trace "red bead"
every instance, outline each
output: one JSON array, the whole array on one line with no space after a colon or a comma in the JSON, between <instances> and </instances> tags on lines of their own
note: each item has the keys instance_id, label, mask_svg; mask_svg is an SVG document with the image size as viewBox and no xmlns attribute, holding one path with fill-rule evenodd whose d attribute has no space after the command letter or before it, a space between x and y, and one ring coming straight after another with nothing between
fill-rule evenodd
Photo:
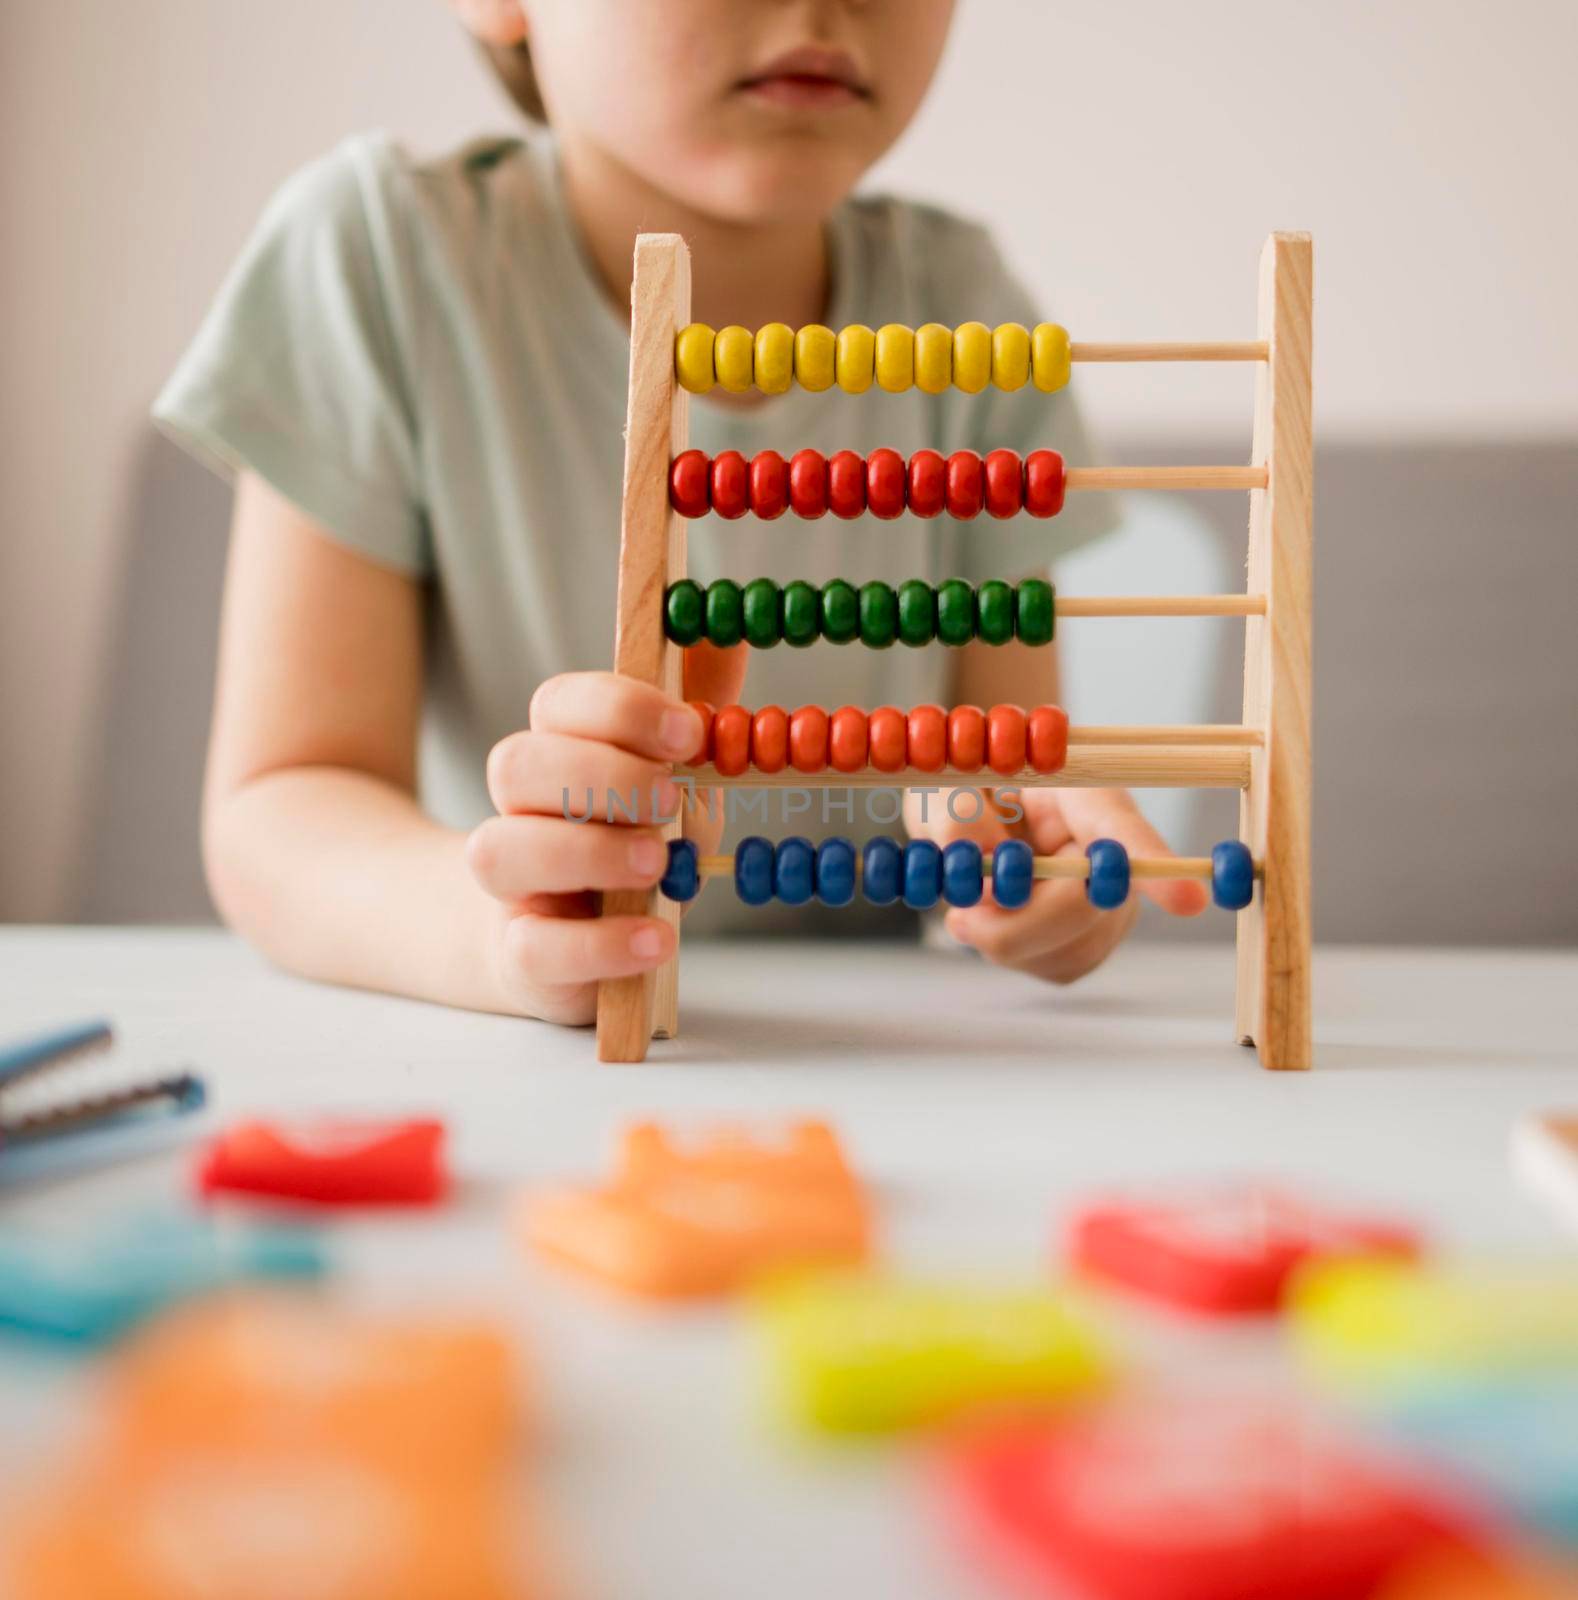
<instances>
[{"instance_id":1,"label":"red bead","mask_svg":"<svg viewBox=\"0 0 1578 1600\"><path fill-rule=\"evenodd\" d=\"M1065 496L1065 472L1063 458L1058 451L1047 449L1032 451L1024 460L1024 507L1029 514L1038 517L1052 517L1063 508Z\"/></svg>"},{"instance_id":2,"label":"red bead","mask_svg":"<svg viewBox=\"0 0 1578 1600\"><path fill-rule=\"evenodd\" d=\"M946 478L946 507L950 515L959 519L970 519L979 515L984 499L983 467L980 457L972 450L955 451L948 459Z\"/></svg>"},{"instance_id":3,"label":"red bead","mask_svg":"<svg viewBox=\"0 0 1578 1600\"><path fill-rule=\"evenodd\" d=\"M948 716L947 739L948 765L962 772L978 772L985 762L987 730L986 716L980 707L969 705L953 707Z\"/></svg>"},{"instance_id":4,"label":"red bead","mask_svg":"<svg viewBox=\"0 0 1578 1600\"><path fill-rule=\"evenodd\" d=\"M897 451L887 448L880 448L870 453L866 464L868 509L873 516L886 520L898 517L905 510L906 466L903 458Z\"/></svg>"},{"instance_id":5,"label":"red bead","mask_svg":"<svg viewBox=\"0 0 1578 1600\"><path fill-rule=\"evenodd\" d=\"M709 475L710 463L705 453L698 449L689 449L676 456L671 464L670 483L670 499L672 508L682 517L694 519L705 515L710 508Z\"/></svg>"},{"instance_id":6,"label":"red bead","mask_svg":"<svg viewBox=\"0 0 1578 1600\"><path fill-rule=\"evenodd\" d=\"M829 761L834 770L849 773L860 771L867 765L868 749L868 722L865 712L855 706L844 706L834 712L830 720L829 737Z\"/></svg>"},{"instance_id":7,"label":"red bead","mask_svg":"<svg viewBox=\"0 0 1578 1600\"><path fill-rule=\"evenodd\" d=\"M1027 753L1029 766L1038 773L1051 773L1061 770L1067 759L1069 723L1067 713L1057 705L1042 705L1032 709L1027 718Z\"/></svg>"},{"instance_id":8,"label":"red bead","mask_svg":"<svg viewBox=\"0 0 1578 1600\"><path fill-rule=\"evenodd\" d=\"M919 517L928 518L938 515L944 507L946 496L947 462L941 454L933 450L925 449L912 454L908 464L908 505L912 513Z\"/></svg>"},{"instance_id":9,"label":"red bead","mask_svg":"<svg viewBox=\"0 0 1578 1600\"><path fill-rule=\"evenodd\" d=\"M702 732L700 741L696 750L689 758L689 764L696 765L704 764L712 760L712 732L714 717L714 708L710 703L701 701L686 702L702 719Z\"/></svg>"},{"instance_id":10,"label":"red bead","mask_svg":"<svg viewBox=\"0 0 1578 1600\"><path fill-rule=\"evenodd\" d=\"M825 709L817 706L804 706L795 710L789 718L789 750L791 763L798 772L817 773L825 770L828 762L829 733L830 719Z\"/></svg>"},{"instance_id":11,"label":"red bead","mask_svg":"<svg viewBox=\"0 0 1578 1600\"><path fill-rule=\"evenodd\" d=\"M728 705L717 710L713 723L713 765L720 776L737 776L745 772L749 764L752 715L744 706Z\"/></svg>"},{"instance_id":12,"label":"red bead","mask_svg":"<svg viewBox=\"0 0 1578 1600\"><path fill-rule=\"evenodd\" d=\"M763 450L751 460L749 476L749 495L751 511L758 519L769 520L782 516L788 505L787 467L783 457L774 450Z\"/></svg>"},{"instance_id":13,"label":"red bead","mask_svg":"<svg viewBox=\"0 0 1578 1600\"><path fill-rule=\"evenodd\" d=\"M824 516L828 509L828 462L821 452L810 449L801 449L791 458L788 471L789 497L791 507L798 517L813 520Z\"/></svg>"},{"instance_id":14,"label":"red bead","mask_svg":"<svg viewBox=\"0 0 1578 1600\"><path fill-rule=\"evenodd\" d=\"M864 459L855 451L845 450L836 453L828 460L828 494L829 506L834 515L844 519L851 519L859 516L864 512L866 504L866 472Z\"/></svg>"},{"instance_id":15,"label":"red bead","mask_svg":"<svg viewBox=\"0 0 1578 1600\"><path fill-rule=\"evenodd\" d=\"M994 518L1007 518L1018 514L1023 505L1023 466L1017 453L1008 449L996 449L987 454L984 464L985 492L985 508Z\"/></svg>"},{"instance_id":16,"label":"red bead","mask_svg":"<svg viewBox=\"0 0 1578 1600\"><path fill-rule=\"evenodd\" d=\"M947 764L947 713L940 705L925 705L912 708L907 719L907 764L921 772L938 772Z\"/></svg>"},{"instance_id":17,"label":"red bead","mask_svg":"<svg viewBox=\"0 0 1578 1600\"><path fill-rule=\"evenodd\" d=\"M1018 706L1005 704L992 707L987 718L987 761L992 770L1001 776L1020 773L1026 764L1027 720L1024 711Z\"/></svg>"},{"instance_id":18,"label":"red bead","mask_svg":"<svg viewBox=\"0 0 1578 1600\"><path fill-rule=\"evenodd\" d=\"M789 716L783 708L776 706L767 706L756 711L752 719L750 738L750 763L755 769L764 773L778 773L786 766L789 740Z\"/></svg>"},{"instance_id":19,"label":"red bead","mask_svg":"<svg viewBox=\"0 0 1578 1600\"><path fill-rule=\"evenodd\" d=\"M721 518L732 520L743 516L749 506L749 469L745 458L739 451L725 451L712 459L710 477L711 509Z\"/></svg>"},{"instance_id":20,"label":"red bead","mask_svg":"<svg viewBox=\"0 0 1578 1600\"><path fill-rule=\"evenodd\" d=\"M907 763L907 720L904 712L895 707L885 706L872 711L868 721L869 764L877 770L890 773L902 770Z\"/></svg>"}]
</instances>

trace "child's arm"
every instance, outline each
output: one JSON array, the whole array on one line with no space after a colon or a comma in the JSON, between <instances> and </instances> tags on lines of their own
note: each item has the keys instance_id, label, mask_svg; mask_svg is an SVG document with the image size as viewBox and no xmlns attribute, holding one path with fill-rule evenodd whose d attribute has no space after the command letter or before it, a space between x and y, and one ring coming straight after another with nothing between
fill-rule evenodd
<instances>
[{"instance_id":1,"label":"child's arm","mask_svg":"<svg viewBox=\"0 0 1578 1600\"><path fill-rule=\"evenodd\" d=\"M313 977L474 1008L584 1023L594 1012L596 980L657 966L672 949L673 933L656 918L591 919L595 889L649 885L661 875L663 851L652 826L565 821L560 792L637 786L649 797L675 757L658 743L667 712L688 755L700 733L696 713L650 688L601 673L551 679L534 699L533 728L500 744L489 764L490 790L505 813L468 838L428 819L414 796L422 686L422 585L343 548L253 474L243 473L239 483L224 606L214 720L204 798L204 855L211 890L224 919L280 965ZM634 863L631 848L640 839L659 846L646 866Z\"/></svg>"},{"instance_id":2,"label":"child's arm","mask_svg":"<svg viewBox=\"0 0 1578 1600\"><path fill-rule=\"evenodd\" d=\"M1037 881L1029 904L1019 910L1001 911L986 898L972 908L952 908L945 914L948 931L995 962L1058 983L1070 983L1098 967L1126 936L1139 912L1134 895L1117 912L1100 912L1090 906L1081 883L1072 879ZM1026 839L1037 854L1081 854L1088 842L1105 836L1119 840L1134 855L1165 856L1174 853L1139 811L1127 789L1024 787L1017 794L1025 818L1012 824L990 814L974 825L952 822L943 796L933 796L925 823L913 798L906 801L906 820L912 832L944 842L953 837L975 837L986 850L997 839L1012 836ZM961 649L954 673L954 704L1034 706L1059 703L1059 677L1055 649L1029 647L1015 642L1000 646L973 643ZM1203 910L1208 898L1202 885L1195 881L1145 879L1136 883L1137 890L1174 915L1192 916Z\"/></svg>"}]
</instances>

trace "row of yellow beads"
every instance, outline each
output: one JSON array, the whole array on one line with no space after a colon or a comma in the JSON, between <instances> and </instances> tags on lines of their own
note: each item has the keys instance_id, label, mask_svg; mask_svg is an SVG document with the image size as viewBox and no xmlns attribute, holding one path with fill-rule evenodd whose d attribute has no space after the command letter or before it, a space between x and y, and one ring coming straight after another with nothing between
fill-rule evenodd
<instances>
[{"instance_id":1,"label":"row of yellow beads","mask_svg":"<svg viewBox=\"0 0 1578 1600\"><path fill-rule=\"evenodd\" d=\"M932 322L916 329L892 323L875 330L853 324L836 333L824 326L810 325L794 330L782 323L768 324L755 333L736 325L714 331L708 324L691 323L676 336L675 363L679 384L690 393L705 394L716 385L736 394L755 387L768 394L785 393L793 383L816 392L835 385L850 393L864 393L875 383L883 390L896 393L914 387L935 395L952 386L974 394L990 385L1014 391L1031 382L1044 393L1063 388L1070 376L1070 340L1064 327L1042 322L1032 332L1016 322L991 328L974 321L952 329Z\"/></svg>"}]
</instances>

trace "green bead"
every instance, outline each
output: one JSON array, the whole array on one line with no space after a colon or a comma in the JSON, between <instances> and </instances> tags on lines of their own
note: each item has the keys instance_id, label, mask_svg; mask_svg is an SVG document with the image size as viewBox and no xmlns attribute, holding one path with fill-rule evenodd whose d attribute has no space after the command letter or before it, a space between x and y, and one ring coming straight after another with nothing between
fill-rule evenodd
<instances>
[{"instance_id":1,"label":"green bead","mask_svg":"<svg viewBox=\"0 0 1578 1600\"><path fill-rule=\"evenodd\" d=\"M1053 642L1055 627L1055 599L1053 585L1044 579L1024 579L1017 585L1015 631L1019 640L1028 645L1045 645Z\"/></svg>"},{"instance_id":2,"label":"green bead","mask_svg":"<svg viewBox=\"0 0 1578 1600\"><path fill-rule=\"evenodd\" d=\"M835 579L824 585L821 594L822 634L825 639L834 644L848 643L858 636L860 629L860 610L859 597L854 587L845 580Z\"/></svg>"},{"instance_id":3,"label":"green bead","mask_svg":"<svg viewBox=\"0 0 1578 1600\"><path fill-rule=\"evenodd\" d=\"M1014 636L1015 597L1013 589L1006 581L989 579L978 587L976 598L978 638L990 645L1001 645L1010 642Z\"/></svg>"},{"instance_id":4,"label":"green bead","mask_svg":"<svg viewBox=\"0 0 1578 1600\"><path fill-rule=\"evenodd\" d=\"M742 592L743 632L747 643L754 648L763 649L775 646L782 636L781 592L776 582L768 578L759 578L746 584Z\"/></svg>"},{"instance_id":5,"label":"green bead","mask_svg":"<svg viewBox=\"0 0 1578 1600\"><path fill-rule=\"evenodd\" d=\"M706 589L706 636L714 646L726 647L739 644L743 633L743 600L741 588L734 580L724 578L713 581Z\"/></svg>"},{"instance_id":6,"label":"green bead","mask_svg":"<svg viewBox=\"0 0 1578 1600\"><path fill-rule=\"evenodd\" d=\"M897 595L898 637L906 646L917 647L930 644L937 634L937 597L930 584L923 580L913 579L900 584Z\"/></svg>"},{"instance_id":7,"label":"green bead","mask_svg":"<svg viewBox=\"0 0 1578 1600\"><path fill-rule=\"evenodd\" d=\"M885 649L893 644L897 635L897 598L894 589L886 582L872 581L862 586L859 595L860 617L860 637L863 644L869 648Z\"/></svg>"},{"instance_id":8,"label":"green bead","mask_svg":"<svg viewBox=\"0 0 1578 1600\"><path fill-rule=\"evenodd\" d=\"M702 588L694 581L687 578L674 583L666 592L664 610L665 632L670 640L684 648L699 642L704 633L705 604Z\"/></svg>"},{"instance_id":9,"label":"green bead","mask_svg":"<svg viewBox=\"0 0 1578 1600\"><path fill-rule=\"evenodd\" d=\"M961 646L970 642L976 635L975 595L971 585L963 579L948 579L936 588L937 639L944 645Z\"/></svg>"},{"instance_id":10,"label":"green bead","mask_svg":"<svg viewBox=\"0 0 1578 1600\"><path fill-rule=\"evenodd\" d=\"M812 644L820 637L822 625L820 593L815 586L802 580L794 580L783 587L782 594L782 637L792 647L802 648Z\"/></svg>"}]
</instances>

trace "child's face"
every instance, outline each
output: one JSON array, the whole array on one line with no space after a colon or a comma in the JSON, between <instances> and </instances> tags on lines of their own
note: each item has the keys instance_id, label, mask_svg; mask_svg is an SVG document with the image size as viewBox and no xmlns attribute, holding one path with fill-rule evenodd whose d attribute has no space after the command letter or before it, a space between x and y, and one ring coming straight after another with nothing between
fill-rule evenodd
<instances>
[{"instance_id":1,"label":"child's face","mask_svg":"<svg viewBox=\"0 0 1578 1600\"><path fill-rule=\"evenodd\" d=\"M590 144L697 211L743 223L823 215L852 189L859 177L905 129L929 84L943 47L955 0L602 0L524 0L527 32L539 85L551 120L563 138Z\"/></svg>"}]
</instances>

